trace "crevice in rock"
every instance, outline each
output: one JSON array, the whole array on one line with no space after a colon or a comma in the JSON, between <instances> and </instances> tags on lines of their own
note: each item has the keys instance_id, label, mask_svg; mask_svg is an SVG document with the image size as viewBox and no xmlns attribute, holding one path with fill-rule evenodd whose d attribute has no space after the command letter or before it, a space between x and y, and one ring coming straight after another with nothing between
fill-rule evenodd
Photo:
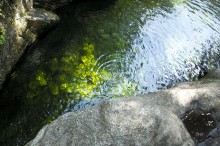
<instances>
[{"instance_id":1,"label":"crevice in rock","mask_svg":"<svg viewBox=\"0 0 220 146\"><path fill-rule=\"evenodd\" d=\"M214 113L210 112L204 112L200 110L194 110L187 112L187 113L183 119L182 120L186 128L195 142L197 144L204 141L204 140L208 138L209 133L214 129L216 128L217 124L216 119L211 115Z\"/></svg>"}]
</instances>

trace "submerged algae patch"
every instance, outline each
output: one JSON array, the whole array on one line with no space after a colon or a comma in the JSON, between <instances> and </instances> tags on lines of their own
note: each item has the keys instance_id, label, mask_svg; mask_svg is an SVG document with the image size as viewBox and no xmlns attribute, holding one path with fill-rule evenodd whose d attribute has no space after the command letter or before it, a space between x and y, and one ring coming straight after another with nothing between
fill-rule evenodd
<instances>
[{"instance_id":1,"label":"submerged algae patch","mask_svg":"<svg viewBox=\"0 0 220 146\"><path fill-rule=\"evenodd\" d=\"M136 84L129 81L123 76L119 74L112 74L113 70L103 69L96 58L96 51L94 43L84 43L78 48L72 44L68 47L68 51L66 51L62 57L58 58L52 58L39 67L35 72L27 87L25 87L27 90L26 96L29 103L34 104L37 102L44 101L49 102L51 97L57 101L61 100L66 103L72 103L75 99L92 98L96 98L102 96L106 94L111 97L126 96L134 94L135 90ZM105 90L102 89L101 86L106 86Z\"/></svg>"},{"instance_id":2,"label":"submerged algae patch","mask_svg":"<svg viewBox=\"0 0 220 146\"><path fill-rule=\"evenodd\" d=\"M3 45L5 41L5 36L6 38L5 34L6 36L6 31L2 26L0 22L0 45Z\"/></svg>"},{"instance_id":3,"label":"submerged algae patch","mask_svg":"<svg viewBox=\"0 0 220 146\"><path fill-rule=\"evenodd\" d=\"M44 94L47 91L53 95L62 95L67 93L74 94L79 94L85 97L92 93L92 92L97 86L100 82L104 80L109 80L101 77L108 73L102 69L98 70L97 64L97 60L95 59L94 52L94 45L92 44L85 43L81 49L82 55L74 51L74 48L72 49L73 51L68 51L62 58L58 59L59 58L54 58L46 62L46 65L41 67L37 72L35 76L36 76L35 80L30 82L31 88L36 90L29 90L29 95L39 95L35 93L38 90L45 90ZM46 86L43 89L42 86Z\"/></svg>"}]
</instances>

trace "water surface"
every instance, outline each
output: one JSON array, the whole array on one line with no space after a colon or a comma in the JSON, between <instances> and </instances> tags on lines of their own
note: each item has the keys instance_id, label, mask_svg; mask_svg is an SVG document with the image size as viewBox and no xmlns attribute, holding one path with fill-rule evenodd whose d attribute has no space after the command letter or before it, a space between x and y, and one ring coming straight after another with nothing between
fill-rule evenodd
<instances>
[{"instance_id":1,"label":"water surface","mask_svg":"<svg viewBox=\"0 0 220 146\"><path fill-rule=\"evenodd\" d=\"M104 99L133 95L143 94L171 87L182 81L189 81L196 80L202 76L211 69L219 66L220 44L220 3L216 0L169 0L165 1L159 0L117 0L104 2L99 0L95 2L88 1L71 4L59 10L61 22L55 29L46 36L40 40L28 50L12 74L7 84L1 93L0 104L0 127L1 131L0 138L0 144L5 145L23 145L36 135L37 131L43 126L65 112L82 109L98 103Z\"/></svg>"}]
</instances>

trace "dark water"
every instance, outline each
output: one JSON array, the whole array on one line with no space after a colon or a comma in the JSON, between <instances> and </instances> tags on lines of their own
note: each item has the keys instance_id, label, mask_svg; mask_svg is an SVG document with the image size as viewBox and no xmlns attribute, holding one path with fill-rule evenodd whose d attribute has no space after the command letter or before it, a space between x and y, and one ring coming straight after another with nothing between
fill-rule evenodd
<instances>
[{"instance_id":1,"label":"dark water","mask_svg":"<svg viewBox=\"0 0 220 146\"><path fill-rule=\"evenodd\" d=\"M204 139L208 139L208 135L212 129L213 130L217 125L216 120L212 117L212 113L210 112L206 113L201 111L196 111L192 110L194 111L189 112L183 120L183 122L185 126L196 143L198 143L204 141Z\"/></svg>"},{"instance_id":2,"label":"dark water","mask_svg":"<svg viewBox=\"0 0 220 146\"><path fill-rule=\"evenodd\" d=\"M138 1L134 0L124 0L106 1L98 0L96 2L87 1L78 3L74 3L57 11L61 18L61 23L51 32L46 36L38 41L26 54L17 66L3 90L1 91L0 104L0 145L23 145L35 136L41 127L54 119L58 116L66 112L85 108L98 103L104 99L125 96L142 94L168 88L179 82L196 80L211 69L219 66L220 60L220 2L216 0L142 0Z\"/></svg>"}]
</instances>

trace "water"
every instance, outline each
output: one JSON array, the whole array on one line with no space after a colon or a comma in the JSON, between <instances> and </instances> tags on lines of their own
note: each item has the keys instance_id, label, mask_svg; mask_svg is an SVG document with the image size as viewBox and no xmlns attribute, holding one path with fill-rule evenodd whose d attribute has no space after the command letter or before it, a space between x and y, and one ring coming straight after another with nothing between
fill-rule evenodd
<instances>
[{"instance_id":1,"label":"water","mask_svg":"<svg viewBox=\"0 0 220 146\"><path fill-rule=\"evenodd\" d=\"M216 120L212 117L212 113L205 113L201 111L194 111L194 110L188 113L187 114L185 118L184 116L183 122L185 126L196 143L198 143L204 141L204 139L207 139L211 137L208 137L208 135L211 131L212 130L217 126Z\"/></svg>"},{"instance_id":2,"label":"water","mask_svg":"<svg viewBox=\"0 0 220 146\"><path fill-rule=\"evenodd\" d=\"M143 0L139 1L133 0L111 0L105 1L99 0L95 2L87 1L74 3L63 8L57 11L61 17L61 22L56 28L30 48L17 66L1 93L0 104L0 145L23 145L35 136L41 127L50 122L58 116L66 112L85 108L110 98L143 94L171 87L182 81L189 81L196 80L202 76L211 69L219 66L220 44L220 3L216 0L196 0L192 1L188 0L170 0L165 1L159 0Z\"/></svg>"}]
</instances>

